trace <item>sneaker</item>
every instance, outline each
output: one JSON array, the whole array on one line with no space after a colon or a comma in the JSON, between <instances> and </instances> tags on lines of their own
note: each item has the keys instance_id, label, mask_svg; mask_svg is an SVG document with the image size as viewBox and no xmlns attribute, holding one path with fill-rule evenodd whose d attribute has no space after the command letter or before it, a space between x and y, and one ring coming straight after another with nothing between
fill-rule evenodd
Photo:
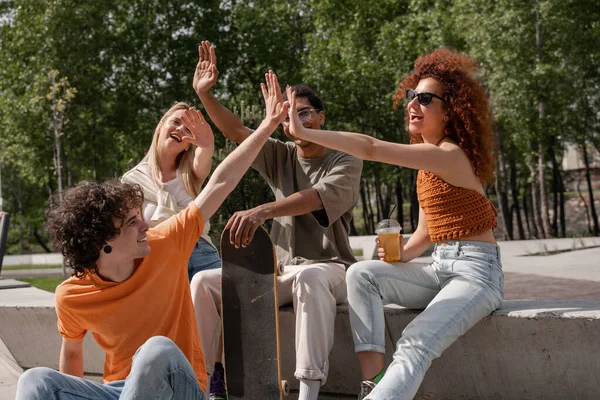
<instances>
[{"instance_id":1,"label":"sneaker","mask_svg":"<svg viewBox=\"0 0 600 400\"><path fill-rule=\"evenodd\" d=\"M370 394L370 392L374 389L376 385L374 382L366 380L362 380L361 385L360 392L358 396L358 400L363 400L366 396Z\"/></svg>"},{"instance_id":2,"label":"sneaker","mask_svg":"<svg viewBox=\"0 0 600 400\"><path fill-rule=\"evenodd\" d=\"M215 367L214 371L210 378L210 382L209 385L210 389L209 394L209 400L227 400L227 396L224 377L224 369Z\"/></svg>"}]
</instances>

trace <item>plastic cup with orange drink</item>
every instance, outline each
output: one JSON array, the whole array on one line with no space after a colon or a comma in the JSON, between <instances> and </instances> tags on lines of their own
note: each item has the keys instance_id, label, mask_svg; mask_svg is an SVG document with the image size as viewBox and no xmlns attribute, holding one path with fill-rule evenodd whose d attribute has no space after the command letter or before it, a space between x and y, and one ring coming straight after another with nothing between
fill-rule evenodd
<instances>
[{"instance_id":1,"label":"plastic cup with orange drink","mask_svg":"<svg viewBox=\"0 0 600 400\"><path fill-rule=\"evenodd\" d=\"M377 224L375 231L378 236L379 246L383 248L385 253L384 261L389 262L397 262L401 260L402 246L401 244L403 239L401 233L402 229L400 224L395 219L384 219Z\"/></svg>"}]
</instances>

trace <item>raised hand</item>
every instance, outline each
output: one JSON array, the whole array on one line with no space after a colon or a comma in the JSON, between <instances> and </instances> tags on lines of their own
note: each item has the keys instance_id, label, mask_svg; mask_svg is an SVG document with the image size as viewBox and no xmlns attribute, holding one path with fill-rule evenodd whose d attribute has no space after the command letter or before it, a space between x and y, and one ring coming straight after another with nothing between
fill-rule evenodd
<instances>
[{"instance_id":1,"label":"raised hand","mask_svg":"<svg viewBox=\"0 0 600 400\"><path fill-rule=\"evenodd\" d=\"M194 74L193 85L194 89L198 95L203 92L209 91L216 83L219 73L217 69L217 60L215 50L208 41L202 41L200 46L198 46L199 56L199 60Z\"/></svg>"},{"instance_id":2,"label":"raised hand","mask_svg":"<svg viewBox=\"0 0 600 400\"><path fill-rule=\"evenodd\" d=\"M182 136L182 141L190 143L198 147L205 148L214 145L214 138L212 130L209 124L207 124L201 112L201 111L192 108L185 111L185 113L181 118L181 120L188 131L188 135Z\"/></svg>"},{"instance_id":3,"label":"raised hand","mask_svg":"<svg viewBox=\"0 0 600 400\"><path fill-rule=\"evenodd\" d=\"M270 70L265 76L266 85L261 82L261 88L265 102L265 107L266 113L265 120L278 125L284 121L288 113L290 105L289 101L284 102L280 87L277 78L274 72Z\"/></svg>"},{"instance_id":4,"label":"raised hand","mask_svg":"<svg viewBox=\"0 0 600 400\"><path fill-rule=\"evenodd\" d=\"M290 135L298 138L302 138L303 133L305 129L303 124L299 117L298 113L296 109L296 93L291 89L293 88L287 85L286 90L287 97L290 103L288 114L289 118L289 131Z\"/></svg>"}]
</instances>

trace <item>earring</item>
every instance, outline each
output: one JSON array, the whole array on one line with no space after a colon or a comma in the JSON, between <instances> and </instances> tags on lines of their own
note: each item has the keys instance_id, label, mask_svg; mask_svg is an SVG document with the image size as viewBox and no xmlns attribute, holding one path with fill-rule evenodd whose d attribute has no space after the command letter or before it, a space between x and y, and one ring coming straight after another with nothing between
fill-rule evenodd
<instances>
[{"instance_id":1,"label":"earring","mask_svg":"<svg viewBox=\"0 0 600 400\"><path fill-rule=\"evenodd\" d=\"M112 247L110 245L106 245L103 248L103 250L106 254L110 254L112 251Z\"/></svg>"}]
</instances>

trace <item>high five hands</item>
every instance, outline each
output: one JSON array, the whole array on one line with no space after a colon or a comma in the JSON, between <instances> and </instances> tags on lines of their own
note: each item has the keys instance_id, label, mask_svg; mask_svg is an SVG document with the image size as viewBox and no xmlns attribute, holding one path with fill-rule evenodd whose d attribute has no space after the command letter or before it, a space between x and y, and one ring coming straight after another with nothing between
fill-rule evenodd
<instances>
[{"instance_id":1,"label":"high five hands","mask_svg":"<svg viewBox=\"0 0 600 400\"><path fill-rule=\"evenodd\" d=\"M270 70L265 76L266 86L265 83L261 83L261 88L265 103L265 121L276 126L282 123L287 116L290 108L290 101L284 101L277 77L274 72Z\"/></svg>"},{"instance_id":2,"label":"high five hands","mask_svg":"<svg viewBox=\"0 0 600 400\"><path fill-rule=\"evenodd\" d=\"M299 117L298 113L296 109L296 94L293 90L291 86L288 85L286 88L286 92L287 98L290 102L289 115L289 133L294 137L302 139L306 128L304 126L302 122Z\"/></svg>"},{"instance_id":3,"label":"high five hands","mask_svg":"<svg viewBox=\"0 0 600 400\"><path fill-rule=\"evenodd\" d=\"M264 206L259 206L252 209L237 212L233 214L224 229L230 228L230 242L236 247L245 247L250 244L256 231L259 226L263 225L266 220L271 218L266 212ZM273 127L277 126L283 122L287 116L291 104L287 101L283 101L283 96L276 75L270 70L265 76L266 85L261 82L261 88L265 102L265 118L263 122Z\"/></svg>"},{"instance_id":4,"label":"high five hands","mask_svg":"<svg viewBox=\"0 0 600 400\"><path fill-rule=\"evenodd\" d=\"M217 59L214 47L213 48L209 41L202 41L198 47L199 59L194 75L193 82L193 88L199 96L202 92L207 92L216 84L219 73L217 69Z\"/></svg>"},{"instance_id":5,"label":"high five hands","mask_svg":"<svg viewBox=\"0 0 600 400\"><path fill-rule=\"evenodd\" d=\"M184 111L186 112L181 117L181 121L187 129L187 135L182 136L182 141L189 143L201 148L206 148L214 145L214 138L212 130L209 124L207 124L201 112L201 111L192 108Z\"/></svg>"}]
</instances>

